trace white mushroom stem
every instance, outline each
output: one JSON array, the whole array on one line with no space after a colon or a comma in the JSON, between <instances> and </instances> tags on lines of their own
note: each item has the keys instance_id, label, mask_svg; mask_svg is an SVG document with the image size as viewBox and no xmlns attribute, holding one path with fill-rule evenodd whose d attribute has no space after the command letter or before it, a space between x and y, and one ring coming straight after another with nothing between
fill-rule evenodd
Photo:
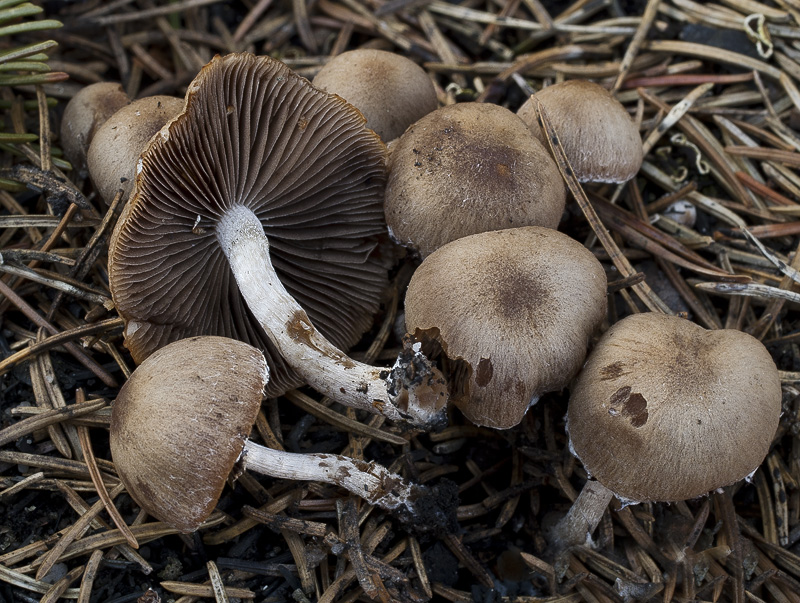
<instances>
[{"instance_id":1,"label":"white mushroom stem","mask_svg":"<svg viewBox=\"0 0 800 603\"><path fill-rule=\"evenodd\" d=\"M337 455L317 453L294 453L270 449L247 440L242 455L243 469L249 469L268 476L290 480L323 482L339 486L385 510L418 517L417 501L422 497L431 496L427 487L410 483L399 475L391 472L381 465Z\"/></svg>"},{"instance_id":2,"label":"white mushroom stem","mask_svg":"<svg viewBox=\"0 0 800 603\"><path fill-rule=\"evenodd\" d=\"M425 430L442 421L447 398L446 384L443 376L418 349L406 348L391 369L376 368L353 360L332 344L313 326L306 313L282 284L270 260L269 243L259 220L250 209L238 205L226 210L216 228L217 238L228 259L240 290L250 309L284 359L308 384L329 397L345 405L383 415L395 421L406 421Z\"/></svg>"},{"instance_id":3,"label":"white mushroom stem","mask_svg":"<svg viewBox=\"0 0 800 603\"><path fill-rule=\"evenodd\" d=\"M602 518L603 514L614 496L613 492L598 482L590 479L584 486L579 495L568 512L553 529L552 544L557 550L563 550L571 546L586 544Z\"/></svg>"}]
</instances>

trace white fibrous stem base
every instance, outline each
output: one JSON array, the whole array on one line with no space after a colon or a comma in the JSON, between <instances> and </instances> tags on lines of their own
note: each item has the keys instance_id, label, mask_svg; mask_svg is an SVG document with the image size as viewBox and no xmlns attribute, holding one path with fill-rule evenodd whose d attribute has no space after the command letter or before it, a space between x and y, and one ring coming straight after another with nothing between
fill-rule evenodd
<instances>
[{"instance_id":1,"label":"white fibrous stem base","mask_svg":"<svg viewBox=\"0 0 800 603\"><path fill-rule=\"evenodd\" d=\"M447 399L446 383L443 376L421 352L418 347L406 341L404 349L392 369L382 369L354 361L328 341L312 324L306 313L284 287L271 263L267 238L260 222L253 212L244 206L234 206L226 211L217 225L216 233L243 296L253 314L288 364L313 388L344 405L383 415L395 421L405 421L419 428L428 429L442 422Z\"/></svg>"},{"instance_id":2,"label":"white fibrous stem base","mask_svg":"<svg viewBox=\"0 0 800 603\"><path fill-rule=\"evenodd\" d=\"M591 535L597 527L606 509L614 496L613 492L598 482L590 479L584 486L579 495L568 512L558 523L554 528L552 541L554 546L559 550L564 550L572 546L585 544L591 541Z\"/></svg>"},{"instance_id":3,"label":"white fibrous stem base","mask_svg":"<svg viewBox=\"0 0 800 603\"><path fill-rule=\"evenodd\" d=\"M369 503L391 512L398 512L410 519L418 515L416 502L428 492L426 488L409 482L400 476L391 472L381 465L338 455L318 453L294 453L274 450L254 443L248 440L245 445L242 457L242 470L249 469L265 475L277 478L301 481L315 481L337 485L360 497Z\"/></svg>"}]
</instances>

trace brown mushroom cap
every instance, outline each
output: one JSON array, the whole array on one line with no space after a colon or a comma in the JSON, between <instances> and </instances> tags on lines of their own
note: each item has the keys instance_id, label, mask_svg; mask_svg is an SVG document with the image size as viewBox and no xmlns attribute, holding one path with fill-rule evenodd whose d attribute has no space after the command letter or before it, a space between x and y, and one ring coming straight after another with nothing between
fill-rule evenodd
<instances>
[{"instance_id":1,"label":"brown mushroom cap","mask_svg":"<svg viewBox=\"0 0 800 603\"><path fill-rule=\"evenodd\" d=\"M409 125L438 107L436 92L430 78L421 67L406 57L395 53L373 49L356 49L338 55L325 64L312 81L313 85L331 93L339 95L359 109L367 120L367 127L371 128L386 142L401 135Z\"/></svg>"},{"instance_id":2,"label":"brown mushroom cap","mask_svg":"<svg viewBox=\"0 0 800 603\"><path fill-rule=\"evenodd\" d=\"M576 241L557 231L539 227L524 227L476 234L448 243L427 257L413 275L406 296L406 329L423 343L423 350L434 340L441 345L449 363L442 363L445 373L449 372L451 398L470 420L478 424L501 428L511 427L519 423L527 410L542 394L564 388L582 366L590 338L606 315L606 278L603 268L593 254Z\"/></svg>"},{"instance_id":3,"label":"brown mushroom cap","mask_svg":"<svg viewBox=\"0 0 800 603\"><path fill-rule=\"evenodd\" d=\"M183 107L183 99L169 96L153 96L136 100L118 110L97 129L87 152L87 162L90 175L95 186L103 200L107 203L111 202L119 189L123 189L123 198L127 198L133 186L139 156L149 140L171 119L177 115Z\"/></svg>"},{"instance_id":4,"label":"brown mushroom cap","mask_svg":"<svg viewBox=\"0 0 800 603\"><path fill-rule=\"evenodd\" d=\"M477 103L462 103L440 108L419 120L406 131L392 150L385 205L386 218L392 237L400 243L414 249L423 257L450 241L479 232L532 225L556 229L563 212L566 194L562 179L555 163L544 147L511 111L496 105Z\"/></svg>"},{"instance_id":5,"label":"brown mushroom cap","mask_svg":"<svg viewBox=\"0 0 800 603\"><path fill-rule=\"evenodd\" d=\"M568 159L578 179L583 182L624 182L634 177L641 166L643 159L642 141L635 125L622 104L608 91L600 85L584 80L570 80L543 88L534 95L542 103L553 126L558 134ZM517 113L528 125L536 137L546 144L545 137L538 124L533 103L529 98L519 109Z\"/></svg>"},{"instance_id":6,"label":"brown mushroom cap","mask_svg":"<svg viewBox=\"0 0 800 603\"><path fill-rule=\"evenodd\" d=\"M573 450L591 475L619 497L633 501L678 501L692 498L736 482L752 473L764 459L777 428L781 409L781 387L778 371L767 349L755 338L737 330L708 331L686 319L654 313L642 313L620 320L604 334L579 374L569 402L568 429Z\"/></svg>"},{"instance_id":7,"label":"brown mushroom cap","mask_svg":"<svg viewBox=\"0 0 800 603\"><path fill-rule=\"evenodd\" d=\"M66 106L62 117L60 131L60 143L68 160L72 163L74 168L81 169L85 168L87 150L97 129L117 111L131 102L127 94L119 83L105 82L98 82L84 87L76 93Z\"/></svg>"},{"instance_id":8,"label":"brown mushroom cap","mask_svg":"<svg viewBox=\"0 0 800 603\"><path fill-rule=\"evenodd\" d=\"M269 254L282 283L307 312L312 323L339 349L351 347L371 325L388 278L384 259L377 253L378 235L385 233L382 204L385 179L385 146L374 132L364 127L364 117L344 100L316 89L277 60L244 53L214 58L188 88L185 110L156 136L144 152L136 188L113 234L109 254L109 278L118 313L126 320L125 342L137 363L170 341L199 334L213 334L247 341L266 353L271 372L269 395L277 395L302 383L286 364L244 302L215 233L216 222L224 210L241 204L256 213L270 242Z\"/></svg>"},{"instance_id":9,"label":"brown mushroom cap","mask_svg":"<svg viewBox=\"0 0 800 603\"><path fill-rule=\"evenodd\" d=\"M269 377L263 354L245 343L219 337L198 337L181 340L156 352L137 368L122 388L112 407L110 443L115 466L128 492L141 507L156 518L185 532L193 532L215 507L230 472L241 453L260 407L263 389ZM204 401L207 392L212 398Z\"/></svg>"}]
</instances>

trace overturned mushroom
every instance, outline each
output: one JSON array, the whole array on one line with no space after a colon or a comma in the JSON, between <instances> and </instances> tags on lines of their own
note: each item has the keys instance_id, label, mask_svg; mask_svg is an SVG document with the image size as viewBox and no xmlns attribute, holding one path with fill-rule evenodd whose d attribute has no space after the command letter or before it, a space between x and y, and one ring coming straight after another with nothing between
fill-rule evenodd
<instances>
[{"instance_id":1,"label":"overturned mushroom","mask_svg":"<svg viewBox=\"0 0 800 603\"><path fill-rule=\"evenodd\" d=\"M371 128L385 141L389 141L401 135L407 127L425 115L436 109L438 105L436 91L430 78L421 67L403 55L375 49L364 48L348 51L336 56L326 63L312 81L315 86L342 97L361 111L367 121L367 127Z\"/></svg>"},{"instance_id":2,"label":"overturned mushroom","mask_svg":"<svg viewBox=\"0 0 800 603\"><path fill-rule=\"evenodd\" d=\"M87 152L87 163L90 176L102 199L110 203L120 188L124 191L122 196L126 199L132 189L139 155L153 135L181 111L184 102L180 98L168 96L153 96L140 99L124 106L107 119L96 131Z\"/></svg>"},{"instance_id":3,"label":"overturned mushroom","mask_svg":"<svg viewBox=\"0 0 800 603\"><path fill-rule=\"evenodd\" d=\"M553 126L558 133L565 152L578 180L584 182L624 182L634 177L641 166L643 159L642 143L636 126L621 103L608 91L600 85L584 80L568 80L542 89L534 95L542 103ZM517 112L538 139L545 142L545 137L538 124L533 100L528 99Z\"/></svg>"},{"instance_id":4,"label":"overturned mushroom","mask_svg":"<svg viewBox=\"0 0 800 603\"><path fill-rule=\"evenodd\" d=\"M168 342L201 333L235 337L265 350L273 377L267 393L274 396L305 382L339 402L425 427L442 420L447 391L441 375L419 352L407 347L392 368L382 369L353 361L338 348L352 346L370 325L387 280L387 264L378 251L378 236L385 232L381 202L385 179L385 146L349 103L316 89L277 60L249 54L234 54L212 60L188 88L185 110L154 138L142 155L134 192L112 236L109 258L110 284L116 307L126 321L125 340L137 363Z\"/></svg>"},{"instance_id":5,"label":"overturned mushroom","mask_svg":"<svg viewBox=\"0 0 800 603\"><path fill-rule=\"evenodd\" d=\"M613 495L628 502L677 501L694 498L738 481L753 473L765 458L776 431L781 410L781 387L778 371L768 351L757 339L740 331L727 329L708 331L686 319L655 313L642 313L620 320L603 335L577 378L569 401L568 426L571 448L593 478L556 530L556 541L565 546L584 542L598 523Z\"/></svg>"},{"instance_id":6,"label":"overturned mushroom","mask_svg":"<svg viewBox=\"0 0 800 603\"><path fill-rule=\"evenodd\" d=\"M248 344L227 338L208 336L179 340L157 351L137 368L122 388L112 407L110 442L115 467L131 496L148 513L183 532L195 531L214 509L230 472L238 460L242 470L248 469L277 478L321 482L335 484L423 529L451 529L454 523L455 496L446 488L436 490L409 482L378 464L331 454L299 454L265 448L247 439L259 409L269 373L263 353Z\"/></svg>"},{"instance_id":7,"label":"overturned mushroom","mask_svg":"<svg viewBox=\"0 0 800 603\"><path fill-rule=\"evenodd\" d=\"M424 257L448 242L474 233L524 226L557 227L564 209L566 195L564 185L555 163L545 148L530 132L523 122L509 110L495 105L476 103L462 103L441 108L420 119L403 134L392 150L385 205L386 220L393 238Z\"/></svg>"},{"instance_id":8,"label":"overturned mushroom","mask_svg":"<svg viewBox=\"0 0 800 603\"><path fill-rule=\"evenodd\" d=\"M519 423L527 410L544 393L559 390L566 386L582 365L590 338L606 315L606 277L600 262L579 243L558 231L537 227L524 227L476 234L448 243L427 257L413 275L406 296L406 329L423 343L423 350L441 348L446 360L442 364L449 378L451 399L472 422L497 428L509 428Z\"/></svg>"}]
</instances>

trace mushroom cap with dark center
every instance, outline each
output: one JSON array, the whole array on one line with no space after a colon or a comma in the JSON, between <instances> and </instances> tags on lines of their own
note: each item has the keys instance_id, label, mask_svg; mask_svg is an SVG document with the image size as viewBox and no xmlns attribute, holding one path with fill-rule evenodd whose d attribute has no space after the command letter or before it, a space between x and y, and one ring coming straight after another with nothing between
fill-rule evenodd
<instances>
[{"instance_id":1,"label":"mushroom cap with dark center","mask_svg":"<svg viewBox=\"0 0 800 603\"><path fill-rule=\"evenodd\" d=\"M523 122L509 110L496 105L477 103L462 103L440 108L420 119L406 130L392 150L385 206L386 218L392 237L400 243L413 249L424 257L448 242L478 232L531 225L556 228L565 206L566 191L558 168L546 149L530 132Z\"/></svg>"},{"instance_id":2,"label":"mushroom cap with dark center","mask_svg":"<svg viewBox=\"0 0 800 603\"><path fill-rule=\"evenodd\" d=\"M109 259L110 284L117 310L126 319L125 340L137 363L168 342L192 335L211 334L237 338L265 351L271 370L269 395L277 395L301 383L290 371L246 306L215 235L216 222L227 209L240 204L256 213L270 242L270 258L283 284L306 311L313 324L338 348L351 347L371 325L387 280L385 261L376 251L380 234L385 233L382 205L385 176L385 146L374 132L364 127L364 117L346 101L316 89L277 60L244 53L215 58L203 69L187 91L185 110L156 136L143 153L135 189L112 237Z\"/></svg>"},{"instance_id":3,"label":"mushroom cap with dark center","mask_svg":"<svg viewBox=\"0 0 800 603\"><path fill-rule=\"evenodd\" d=\"M90 176L100 196L107 203L111 202L119 189L123 189L123 198L127 198L133 187L139 155L153 136L171 119L179 113L185 104L181 98L166 96L152 96L139 99L119 109L97 129L87 152L87 164Z\"/></svg>"},{"instance_id":4,"label":"mushroom cap with dark center","mask_svg":"<svg viewBox=\"0 0 800 603\"><path fill-rule=\"evenodd\" d=\"M557 133L569 161L578 179L583 182L624 182L634 177L641 166L643 159L642 142L635 124L621 103L607 90L598 84L584 80L568 80L542 89L534 95L543 104L549 119ZM545 136L538 124L533 101L529 99L519 109L517 113L528 125L535 136L546 144Z\"/></svg>"},{"instance_id":5,"label":"mushroom cap with dark center","mask_svg":"<svg viewBox=\"0 0 800 603\"><path fill-rule=\"evenodd\" d=\"M214 509L230 472L241 453L260 407L264 387L268 380L268 369L262 353L248 344L222 337L196 337L178 341L154 353L137 368L121 389L112 407L110 444L115 466L129 493L142 508L158 519L185 532L192 532Z\"/></svg>"},{"instance_id":6,"label":"mushroom cap with dark center","mask_svg":"<svg viewBox=\"0 0 800 603\"><path fill-rule=\"evenodd\" d=\"M627 317L610 328L599 341L576 380L569 403L568 426L572 449L591 475L619 497L633 501L677 501L693 498L736 482L752 473L765 458L778 425L781 408L781 387L778 371L767 349L754 337L736 330L707 330L685 319L656 313L643 313Z\"/></svg>"},{"instance_id":7,"label":"mushroom cap with dark center","mask_svg":"<svg viewBox=\"0 0 800 603\"><path fill-rule=\"evenodd\" d=\"M68 160L72 163L74 168L81 169L85 168L87 151L97 129L117 111L132 101L119 83L107 82L98 82L81 88L66 105L61 121L60 134L60 143Z\"/></svg>"},{"instance_id":8,"label":"mushroom cap with dark center","mask_svg":"<svg viewBox=\"0 0 800 603\"><path fill-rule=\"evenodd\" d=\"M401 135L409 125L437 108L438 102L434 86L429 76L421 67L403 55L375 49L364 48L348 51L336 56L326 63L312 81L315 86L342 97L360 110L367 120L367 127L372 128L385 141L389 141Z\"/></svg>"},{"instance_id":9,"label":"mushroom cap with dark center","mask_svg":"<svg viewBox=\"0 0 800 603\"><path fill-rule=\"evenodd\" d=\"M449 380L451 398L470 420L478 424L501 428L511 427L519 423L530 405L536 402L542 394L565 387L583 363L590 338L605 317L607 281L604 270L594 255L576 241L557 231L539 227L524 227L476 234L448 243L427 257L413 275L406 296L406 329L423 342L423 350L434 341L441 345L448 362L442 363Z\"/></svg>"}]
</instances>

